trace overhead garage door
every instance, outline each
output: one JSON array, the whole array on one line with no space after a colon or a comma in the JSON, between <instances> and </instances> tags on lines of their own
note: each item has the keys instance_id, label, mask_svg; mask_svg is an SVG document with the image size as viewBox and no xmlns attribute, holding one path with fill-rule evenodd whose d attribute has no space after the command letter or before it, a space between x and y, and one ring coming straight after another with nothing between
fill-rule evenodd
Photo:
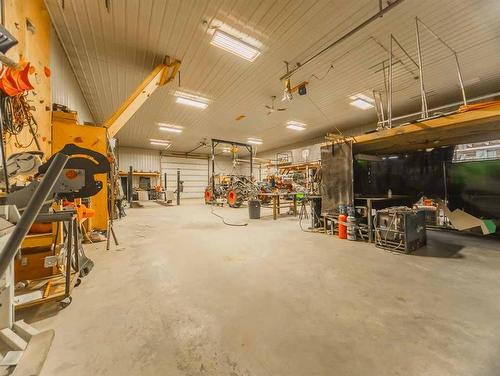
<instances>
[{"instance_id":1,"label":"overhead garage door","mask_svg":"<svg viewBox=\"0 0 500 376\"><path fill-rule=\"evenodd\" d=\"M204 190L208 183L208 159L176 157L162 155L160 160L161 168L161 173L162 183L166 172L167 176L167 190L171 191L175 191L177 187L177 171L180 170L181 178L180 180L184 181L184 189L181 198L202 198L204 195Z\"/></svg>"}]
</instances>

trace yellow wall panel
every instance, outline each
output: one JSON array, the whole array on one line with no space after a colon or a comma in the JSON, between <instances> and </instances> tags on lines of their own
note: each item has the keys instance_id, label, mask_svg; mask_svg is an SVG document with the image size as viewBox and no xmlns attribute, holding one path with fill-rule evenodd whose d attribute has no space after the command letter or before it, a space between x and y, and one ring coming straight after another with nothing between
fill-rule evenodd
<instances>
[{"instance_id":1,"label":"yellow wall panel","mask_svg":"<svg viewBox=\"0 0 500 376\"><path fill-rule=\"evenodd\" d=\"M35 69L35 73L30 76L30 81L35 88L28 95L29 104L35 108L33 113L38 125L38 139L42 149L45 153L47 158L50 157L51 119L51 88L50 77L46 77L44 67L50 67L50 44L51 21L43 0L4 0L5 20L5 28L20 42L8 51L6 55L15 62L25 61L30 63ZM21 151L23 147L17 146L15 137L7 138L7 153L9 154ZM19 144L26 146L33 139L29 131L26 127L18 137ZM29 31L26 26L27 18L34 26L34 32ZM33 142L26 150L36 150L36 146Z\"/></svg>"},{"instance_id":2,"label":"yellow wall panel","mask_svg":"<svg viewBox=\"0 0 500 376\"><path fill-rule=\"evenodd\" d=\"M52 127L52 152L54 153L62 149L64 145L72 143L78 146L96 151L106 156L107 154L107 143L106 128L99 126L78 125L65 122L54 121ZM98 194L91 198L91 208L96 210L96 215L89 219L90 229L103 230L107 230L108 214L108 198L107 174L98 174L95 178L103 183L103 188Z\"/></svg>"}]
</instances>

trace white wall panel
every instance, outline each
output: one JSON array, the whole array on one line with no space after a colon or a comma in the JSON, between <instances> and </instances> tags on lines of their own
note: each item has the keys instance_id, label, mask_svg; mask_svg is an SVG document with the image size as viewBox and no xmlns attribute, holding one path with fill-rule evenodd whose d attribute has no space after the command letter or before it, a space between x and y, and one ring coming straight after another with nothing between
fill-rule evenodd
<instances>
[{"instance_id":1,"label":"white wall panel","mask_svg":"<svg viewBox=\"0 0 500 376\"><path fill-rule=\"evenodd\" d=\"M80 124L86 122L94 123L94 119L89 109L65 52L54 30L51 30L51 41L52 45L51 52L51 66L52 102L66 106L71 110L77 111Z\"/></svg>"},{"instance_id":2,"label":"white wall panel","mask_svg":"<svg viewBox=\"0 0 500 376\"><path fill-rule=\"evenodd\" d=\"M160 154L158 150L143 149L126 147L119 147L118 155L119 163L119 170L127 172L129 170L129 166L132 166L134 171L145 172L160 172Z\"/></svg>"}]
</instances>

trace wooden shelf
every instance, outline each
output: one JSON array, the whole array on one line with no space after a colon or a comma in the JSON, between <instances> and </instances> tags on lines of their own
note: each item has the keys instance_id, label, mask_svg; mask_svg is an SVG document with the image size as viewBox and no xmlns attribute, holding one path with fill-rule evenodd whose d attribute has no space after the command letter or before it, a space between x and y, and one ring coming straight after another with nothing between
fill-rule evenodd
<instances>
[{"instance_id":1,"label":"wooden shelf","mask_svg":"<svg viewBox=\"0 0 500 376\"><path fill-rule=\"evenodd\" d=\"M160 173L158 172L133 172L132 175L135 176L160 176ZM128 172L126 172L120 171L119 174L121 176L128 176Z\"/></svg>"},{"instance_id":2,"label":"wooden shelf","mask_svg":"<svg viewBox=\"0 0 500 376\"><path fill-rule=\"evenodd\" d=\"M370 133L348 138L348 141L353 141L353 151L357 153L378 154L387 154L414 151L424 149L468 143L480 142L498 139L500 132L500 100L490 104L463 112L454 113L431 119ZM337 140L332 143L340 143L344 140Z\"/></svg>"},{"instance_id":3,"label":"wooden shelf","mask_svg":"<svg viewBox=\"0 0 500 376\"><path fill-rule=\"evenodd\" d=\"M277 167L281 170L304 170L307 168L317 168L321 167L321 165L320 161L316 161L312 162L295 164L278 164Z\"/></svg>"}]
</instances>

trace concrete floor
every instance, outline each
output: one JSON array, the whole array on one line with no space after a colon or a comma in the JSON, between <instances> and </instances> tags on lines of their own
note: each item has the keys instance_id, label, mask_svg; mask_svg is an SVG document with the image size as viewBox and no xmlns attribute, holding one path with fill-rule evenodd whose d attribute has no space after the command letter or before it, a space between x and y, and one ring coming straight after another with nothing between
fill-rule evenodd
<instances>
[{"instance_id":1,"label":"concrete floor","mask_svg":"<svg viewBox=\"0 0 500 376\"><path fill-rule=\"evenodd\" d=\"M92 272L73 293L73 303L61 312L49 305L24 314L39 329L55 328L56 336L43 371L42 376L135 375L321 376L340 375L499 375L500 368L500 241L446 233L429 232L429 246L417 255L393 255L366 243L342 241L330 236L301 232L295 218L252 220L247 227L228 227L210 213L210 208L200 203L185 201L181 207L165 207L148 202L143 209L128 209L128 216L114 226L122 246L106 252L103 244L87 247L87 253L97 264ZM247 209L228 209L216 209L230 220L247 219Z\"/></svg>"}]
</instances>

